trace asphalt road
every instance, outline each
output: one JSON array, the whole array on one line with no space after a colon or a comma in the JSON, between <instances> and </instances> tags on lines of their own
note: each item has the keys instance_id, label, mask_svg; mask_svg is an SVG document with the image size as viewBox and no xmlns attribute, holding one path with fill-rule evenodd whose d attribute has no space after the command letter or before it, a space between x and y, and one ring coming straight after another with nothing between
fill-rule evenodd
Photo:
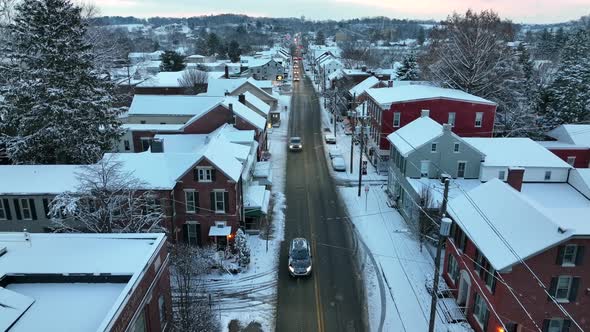
<instances>
[{"instance_id":1,"label":"asphalt road","mask_svg":"<svg viewBox=\"0 0 590 332\"><path fill-rule=\"evenodd\" d=\"M290 136L301 136L303 143L303 152L288 152L286 189L287 209L286 213L285 240L281 246L278 289L277 332L290 331L303 332L322 331L354 332L367 330L366 315L362 283L355 265L356 242L348 221L340 218L346 216L345 208L338 198L335 185L330 175L323 150L323 138L318 100L309 79L293 83L293 94L289 128ZM295 237L305 237L311 242L313 268L311 277L294 279L288 274L288 247L290 240Z\"/></svg>"}]
</instances>

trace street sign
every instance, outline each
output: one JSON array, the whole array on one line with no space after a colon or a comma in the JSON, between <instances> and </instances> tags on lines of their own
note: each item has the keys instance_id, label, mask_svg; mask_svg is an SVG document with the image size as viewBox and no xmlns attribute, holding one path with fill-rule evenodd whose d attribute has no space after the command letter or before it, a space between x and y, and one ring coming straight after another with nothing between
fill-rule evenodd
<instances>
[{"instance_id":1,"label":"street sign","mask_svg":"<svg viewBox=\"0 0 590 332\"><path fill-rule=\"evenodd\" d=\"M365 159L362 164L362 175L367 175L367 165L368 163Z\"/></svg>"}]
</instances>

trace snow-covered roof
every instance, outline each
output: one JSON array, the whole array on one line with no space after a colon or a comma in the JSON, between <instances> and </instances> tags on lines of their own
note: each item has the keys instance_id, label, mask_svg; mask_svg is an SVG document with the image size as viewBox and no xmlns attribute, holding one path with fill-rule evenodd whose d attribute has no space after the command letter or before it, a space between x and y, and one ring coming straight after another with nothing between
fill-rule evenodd
<instances>
[{"instance_id":1,"label":"snow-covered roof","mask_svg":"<svg viewBox=\"0 0 590 332\"><path fill-rule=\"evenodd\" d=\"M232 104L234 114L257 128L259 130L264 130L266 123L266 119L256 112L245 105L239 102L238 97L231 97L227 96L222 104L229 108L229 104Z\"/></svg>"},{"instance_id":2,"label":"snow-covered roof","mask_svg":"<svg viewBox=\"0 0 590 332\"><path fill-rule=\"evenodd\" d=\"M209 232L208 236L227 236L231 234L231 226L214 226L209 228Z\"/></svg>"},{"instance_id":3,"label":"snow-covered roof","mask_svg":"<svg viewBox=\"0 0 590 332\"><path fill-rule=\"evenodd\" d=\"M548 150L534 141L528 138L462 138L465 142L471 145L486 155L485 160L482 164L484 166L494 166L507 167L511 166L526 167L542 167L565 168L571 168L571 166Z\"/></svg>"},{"instance_id":4,"label":"snow-covered roof","mask_svg":"<svg viewBox=\"0 0 590 332\"><path fill-rule=\"evenodd\" d=\"M268 209L268 204L270 197L270 191L266 190L266 186L254 185L250 185L246 190L245 194L244 207L248 209L260 209L263 213L267 213Z\"/></svg>"},{"instance_id":5,"label":"snow-covered roof","mask_svg":"<svg viewBox=\"0 0 590 332\"><path fill-rule=\"evenodd\" d=\"M272 89L273 87L273 85L272 80L257 80L251 77L246 80L259 88L264 89Z\"/></svg>"},{"instance_id":6,"label":"snow-covered roof","mask_svg":"<svg viewBox=\"0 0 590 332\"><path fill-rule=\"evenodd\" d=\"M223 101L224 97L214 96L196 96L174 95L135 95L128 112L129 115L171 115L190 116L201 115L209 111Z\"/></svg>"},{"instance_id":7,"label":"snow-covered roof","mask_svg":"<svg viewBox=\"0 0 590 332\"><path fill-rule=\"evenodd\" d=\"M269 57L266 57L262 58L254 58L249 60L248 63L248 68L257 67L263 66L269 63L273 59Z\"/></svg>"},{"instance_id":8,"label":"snow-covered roof","mask_svg":"<svg viewBox=\"0 0 590 332\"><path fill-rule=\"evenodd\" d=\"M75 165L0 165L0 180L1 178L0 193L3 195L38 195L49 194L49 195L58 194L67 191L74 191L78 184L77 172L78 173L84 170L79 166Z\"/></svg>"},{"instance_id":9,"label":"snow-covered roof","mask_svg":"<svg viewBox=\"0 0 590 332\"><path fill-rule=\"evenodd\" d=\"M129 123L125 123L120 126L124 129L134 131L148 131L169 132L173 132L180 131L183 126L182 124L141 124Z\"/></svg>"},{"instance_id":10,"label":"snow-covered roof","mask_svg":"<svg viewBox=\"0 0 590 332\"><path fill-rule=\"evenodd\" d=\"M568 183L572 185L576 189L583 195L590 200L590 169L586 168L580 168L576 169L571 169L568 179Z\"/></svg>"},{"instance_id":11,"label":"snow-covered roof","mask_svg":"<svg viewBox=\"0 0 590 332\"><path fill-rule=\"evenodd\" d=\"M386 137L398 150L403 156L407 156L412 151L427 143L433 139L442 135L443 133L443 126L427 116L423 116L411 122Z\"/></svg>"},{"instance_id":12,"label":"snow-covered roof","mask_svg":"<svg viewBox=\"0 0 590 332\"><path fill-rule=\"evenodd\" d=\"M430 191L431 199L431 208L439 208L443 201L444 185L439 179L421 178L414 178L406 177L406 179L413 188L415 192L421 195L423 189L427 189ZM449 186L448 198L449 200L463 195L464 191L472 190L483 183L478 179L464 179L458 178L452 180Z\"/></svg>"},{"instance_id":13,"label":"snow-covered roof","mask_svg":"<svg viewBox=\"0 0 590 332\"><path fill-rule=\"evenodd\" d=\"M122 172L130 173L135 177L142 182L140 189L161 190L169 190L173 189L178 179L193 165L198 161L200 156L194 153L152 153L148 151L140 153L108 153L102 158L112 158L121 163Z\"/></svg>"},{"instance_id":14,"label":"snow-covered roof","mask_svg":"<svg viewBox=\"0 0 590 332\"><path fill-rule=\"evenodd\" d=\"M435 99L445 99L470 102L470 103L474 103L492 105L496 105L496 104L483 98L475 96L459 90L442 88L423 85L404 85L390 88L386 88L366 89L367 93L378 103L383 106L388 106L394 103L399 103L413 101Z\"/></svg>"},{"instance_id":15,"label":"snow-covered roof","mask_svg":"<svg viewBox=\"0 0 590 332\"><path fill-rule=\"evenodd\" d=\"M337 69L332 73L328 75L328 78L330 81L342 78L344 75L342 70L341 69Z\"/></svg>"},{"instance_id":16,"label":"snow-covered roof","mask_svg":"<svg viewBox=\"0 0 590 332\"><path fill-rule=\"evenodd\" d=\"M235 79L215 79L209 80L207 90L207 95L212 96L225 96L225 93L231 93L246 83L247 79L245 78L239 78Z\"/></svg>"},{"instance_id":17,"label":"snow-covered roof","mask_svg":"<svg viewBox=\"0 0 590 332\"><path fill-rule=\"evenodd\" d=\"M169 87L181 87L181 80L183 76L189 69L186 69L181 71L175 72L161 72L137 85L139 87L156 87L160 88ZM225 73L223 72L204 72L207 73L208 79L216 79ZM159 64L155 64L155 66L159 66ZM197 70L192 68L189 70Z\"/></svg>"},{"instance_id":18,"label":"snow-covered roof","mask_svg":"<svg viewBox=\"0 0 590 332\"><path fill-rule=\"evenodd\" d=\"M269 114L270 110L270 106L266 103L248 91L244 93L244 95L247 103L249 103L258 110L263 113L267 115Z\"/></svg>"},{"instance_id":19,"label":"snow-covered roof","mask_svg":"<svg viewBox=\"0 0 590 332\"><path fill-rule=\"evenodd\" d=\"M349 90L350 95L355 96L359 96L363 93L368 89L373 87L380 82L378 78L374 76L370 76Z\"/></svg>"},{"instance_id":20,"label":"snow-covered roof","mask_svg":"<svg viewBox=\"0 0 590 332\"><path fill-rule=\"evenodd\" d=\"M526 259L540 252L565 240L571 235L571 231L560 232L559 226L532 204L520 193L498 179L493 179L470 191L465 195L450 200L448 204L448 211L450 215L487 259L496 270L503 270L518 263L520 259ZM505 245L504 240L512 247L514 253Z\"/></svg>"},{"instance_id":21,"label":"snow-covered roof","mask_svg":"<svg viewBox=\"0 0 590 332\"><path fill-rule=\"evenodd\" d=\"M41 280L31 283L10 283L0 290L0 330L8 330L17 332L34 331L101 331L110 330L110 324L121 315L121 309L129 299L130 293L137 288L145 267L165 243L166 239L165 234L53 234L0 233L0 247L6 247L6 253L0 256L0 279L7 275L21 276L34 275L39 279L44 275L63 276L64 282L56 283L52 279L45 282ZM129 276L128 282L98 283L68 282L68 275L85 276L96 276L100 274L118 276Z\"/></svg>"},{"instance_id":22,"label":"snow-covered roof","mask_svg":"<svg viewBox=\"0 0 590 332\"><path fill-rule=\"evenodd\" d=\"M590 125L580 124L565 124L559 126L552 130L547 133L547 135L556 139L563 142L574 144L581 146L590 147Z\"/></svg>"},{"instance_id":23,"label":"snow-covered roof","mask_svg":"<svg viewBox=\"0 0 590 332\"><path fill-rule=\"evenodd\" d=\"M590 147L586 146L583 146L561 141L537 141L537 143L544 147L548 149L561 150L563 149L568 150L586 150Z\"/></svg>"}]
</instances>

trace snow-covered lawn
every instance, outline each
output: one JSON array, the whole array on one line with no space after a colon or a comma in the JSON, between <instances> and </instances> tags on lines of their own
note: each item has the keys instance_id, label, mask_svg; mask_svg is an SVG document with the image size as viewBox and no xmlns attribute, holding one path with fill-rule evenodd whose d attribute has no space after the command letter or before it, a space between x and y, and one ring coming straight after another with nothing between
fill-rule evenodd
<instances>
[{"instance_id":1,"label":"snow-covered lawn","mask_svg":"<svg viewBox=\"0 0 590 332\"><path fill-rule=\"evenodd\" d=\"M373 256L377 264L376 268L367 261L367 267L363 269L365 283L367 291L371 331L380 331L382 310L385 310L382 331L427 331L431 298L425 286L427 280L433 273L434 268L432 256L425 250L421 251L418 243L413 237L401 215L393 208L386 206L387 196L381 186L371 186L367 197L363 189L361 197L357 197L357 188L339 187L339 192L348 209L349 216L359 236ZM466 324L449 324L442 318L446 311L444 303L452 310L457 308L455 301L440 301L437 312L436 331L472 331ZM378 278L382 278L385 289L385 299L381 298ZM385 307L381 304L385 301Z\"/></svg>"},{"instance_id":2,"label":"snow-covered lawn","mask_svg":"<svg viewBox=\"0 0 590 332\"><path fill-rule=\"evenodd\" d=\"M271 204L273 208L272 217L272 236L268 241L257 235L248 235L248 241L251 252L251 261L247 270L236 275L228 274L221 275L217 274L209 276L206 281L206 287L212 293L214 305L218 307L219 317L223 331L227 331L227 327L230 321L239 320L244 327L253 321L260 323L263 331L274 331L278 274L278 263L280 246L284 233L284 220L285 198L284 194L286 166L286 146L287 142L289 113L291 96L274 94L279 100L278 110L281 110L281 124L279 128L269 129L269 149L271 153L273 180ZM286 105L288 110L284 111Z\"/></svg>"}]
</instances>

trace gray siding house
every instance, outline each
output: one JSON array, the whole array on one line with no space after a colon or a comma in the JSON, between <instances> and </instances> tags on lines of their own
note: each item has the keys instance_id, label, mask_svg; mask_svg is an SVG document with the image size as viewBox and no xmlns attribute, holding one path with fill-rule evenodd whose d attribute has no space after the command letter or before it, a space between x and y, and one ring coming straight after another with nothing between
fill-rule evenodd
<instances>
[{"instance_id":1,"label":"gray siding house","mask_svg":"<svg viewBox=\"0 0 590 332\"><path fill-rule=\"evenodd\" d=\"M421 179L438 179L444 173L456 178L471 179L478 179L480 175L480 165L486 156L452 132L449 124L441 125L428 116L428 111L424 110L420 117L387 137L391 144L389 163L388 182L387 188L391 197L400 208L400 212L409 220L416 220L419 215L418 205L422 204L422 193L416 191L414 187L409 183L408 178Z\"/></svg>"}]
</instances>

